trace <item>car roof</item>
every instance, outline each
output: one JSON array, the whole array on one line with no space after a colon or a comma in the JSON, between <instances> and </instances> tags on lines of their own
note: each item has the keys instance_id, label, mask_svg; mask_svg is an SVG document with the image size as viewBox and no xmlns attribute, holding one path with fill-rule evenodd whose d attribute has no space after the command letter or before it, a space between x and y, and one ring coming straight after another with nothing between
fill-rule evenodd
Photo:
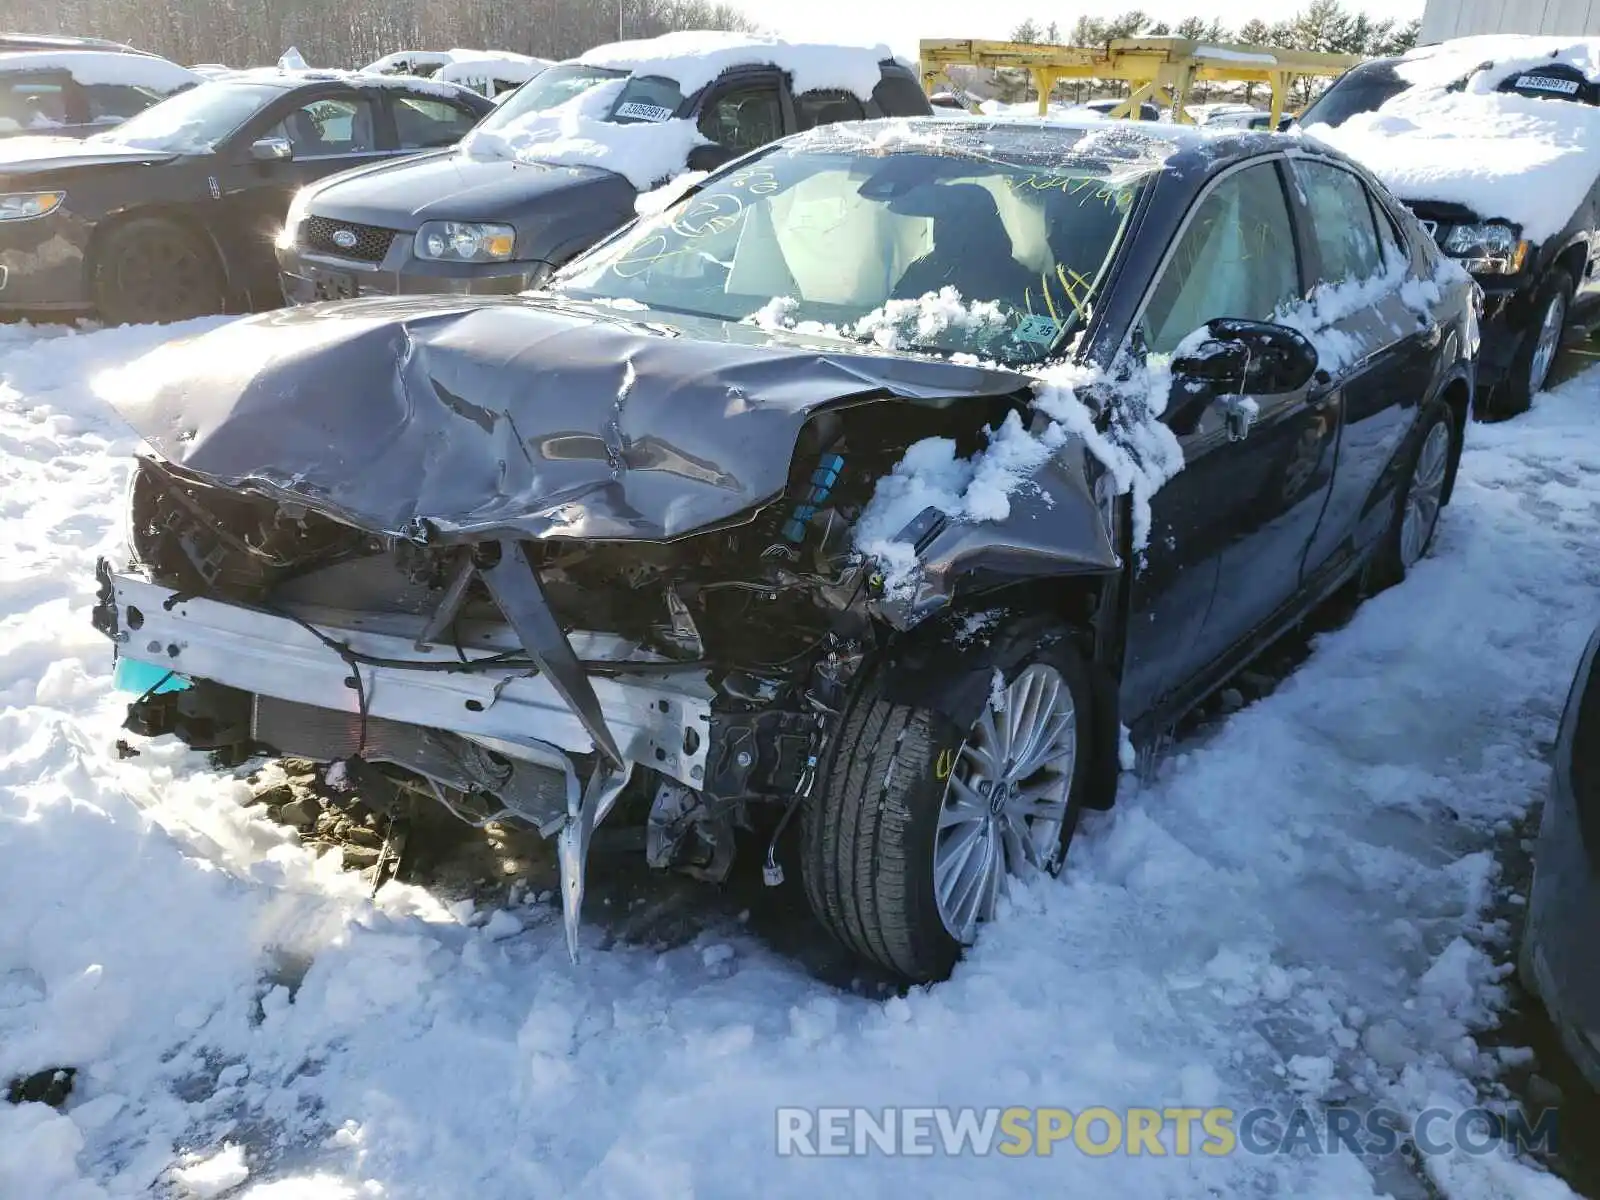
<instances>
[{"instance_id":1,"label":"car roof","mask_svg":"<svg viewBox=\"0 0 1600 1200\"><path fill-rule=\"evenodd\" d=\"M343 83L357 89L385 90L396 89L435 94L443 98L473 97L482 100L481 94L464 85L423 77L332 69L289 69L273 67L232 70L212 76L206 81L216 83L254 83L290 90L333 83Z\"/></svg>"},{"instance_id":2,"label":"car roof","mask_svg":"<svg viewBox=\"0 0 1600 1200\"><path fill-rule=\"evenodd\" d=\"M1043 118L960 116L947 113L944 117L908 117L825 126L790 139L797 144L829 149L831 140L841 148L865 139L879 151L896 149L899 140L907 152L932 148L941 153L991 159L999 157L1024 165L1040 167L1096 164L1159 167L1180 157L1216 165L1297 145L1325 153L1326 148L1293 134L1270 134L1237 127L1192 126L1176 123L1053 114Z\"/></svg>"},{"instance_id":3,"label":"car roof","mask_svg":"<svg viewBox=\"0 0 1600 1200\"><path fill-rule=\"evenodd\" d=\"M0 34L0 50L18 49L61 50L86 49L143 55L149 53L121 43L105 39L65 35L31 34L4 32Z\"/></svg>"}]
</instances>

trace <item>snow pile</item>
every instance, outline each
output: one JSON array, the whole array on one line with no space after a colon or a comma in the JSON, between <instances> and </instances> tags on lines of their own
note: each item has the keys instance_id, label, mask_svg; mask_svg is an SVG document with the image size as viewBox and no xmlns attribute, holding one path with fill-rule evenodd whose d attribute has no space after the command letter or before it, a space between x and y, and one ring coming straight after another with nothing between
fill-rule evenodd
<instances>
[{"instance_id":1,"label":"snow pile","mask_svg":"<svg viewBox=\"0 0 1600 1200\"><path fill-rule=\"evenodd\" d=\"M406 74L422 67L432 67L441 81L472 86L497 80L517 83L526 82L554 64L549 60L506 51L454 48L447 51L399 51L384 56L361 68L362 74Z\"/></svg>"},{"instance_id":2,"label":"snow pile","mask_svg":"<svg viewBox=\"0 0 1600 1200\"><path fill-rule=\"evenodd\" d=\"M1503 1059L1478 1047L1479 1030L1503 1002L1504 939L1485 914L1501 890L1492 852L1549 781L1544 751L1595 612L1596 562L1572 549L1600 539L1600 373L1579 378L1514 422L1473 431L1435 550L1404 585L1370 601L1273 694L1178 748L1148 784L1127 780L1116 811L1086 816L1062 880L1019 883L950 983L881 999L821 983L700 891L650 890L646 906L592 904L582 965L569 967L555 910L524 903L507 917L450 910L419 888L390 884L378 897L238 801L245 786L167 738L145 742L119 730L126 699L110 690L110 645L89 627L95 557L119 554L132 440L101 408L90 381L197 327L128 328L83 335L0 326L0 557L0 1015L0 1078L65 1063L81 1068L66 1111L0 1104L0 1195L9 1200L99 1200L160 1194L177 1169L248 1167L247 1200L522 1200L531 1195L748 1197L754 1178L772 1199L900 1194L911 1176L923 1196L1090 1195L1107 1200L1271 1195L1313 1200L1540 1198L1567 1195L1559 1182L1499 1153L1426 1159L1427 1191L1403 1155L1173 1153L1092 1157L1063 1142L1052 1156L810 1159L774 1156L777 1105L1194 1106L1285 1109L1302 1100L1392 1106L1410 1118L1436 1102L1458 1109L1492 1098ZM661 937L658 910L691 932ZM115 739L132 741L140 757L118 759Z\"/></svg>"},{"instance_id":3,"label":"snow pile","mask_svg":"<svg viewBox=\"0 0 1600 1200\"><path fill-rule=\"evenodd\" d=\"M1005 330L1009 317L997 302L989 301L965 302L954 287L946 286L937 293L928 293L918 298L892 299L855 322L852 331L855 337L885 348L894 348L902 345L927 346L954 330L982 345Z\"/></svg>"},{"instance_id":4,"label":"snow pile","mask_svg":"<svg viewBox=\"0 0 1600 1200\"><path fill-rule=\"evenodd\" d=\"M460 142L463 153L476 158L498 158L545 164L595 166L621 174L640 192L648 191L684 172L690 149L706 141L692 120L674 118L657 122L615 123L606 119L628 81L620 78L593 86L558 106L524 116L493 129L477 127Z\"/></svg>"},{"instance_id":5,"label":"snow pile","mask_svg":"<svg viewBox=\"0 0 1600 1200\"><path fill-rule=\"evenodd\" d=\"M171 1172L181 1196L199 1200L212 1200L243 1183L250 1176L242 1145L227 1142L220 1151L208 1157L200 1156Z\"/></svg>"},{"instance_id":6,"label":"snow pile","mask_svg":"<svg viewBox=\"0 0 1600 1200\"><path fill-rule=\"evenodd\" d=\"M310 66L295 46L291 46L278 60L277 67L284 71L305 71L310 70Z\"/></svg>"},{"instance_id":7,"label":"snow pile","mask_svg":"<svg viewBox=\"0 0 1600 1200\"><path fill-rule=\"evenodd\" d=\"M984 347L1005 330L1010 318L997 302L989 301L965 302L955 287L947 286L936 292L929 292L917 298L894 298L844 327L796 318L800 302L795 297L777 296L742 321L764 329L845 338L892 350L928 348L953 330L971 339L975 347Z\"/></svg>"},{"instance_id":8,"label":"snow pile","mask_svg":"<svg viewBox=\"0 0 1600 1200\"><path fill-rule=\"evenodd\" d=\"M1052 422L1041 435L1030 434L1017 413L1011 412L997 429L991 430L985 448L969 459L959 458L955 441L947 438L927 438L912 444L890 474L878 481L873 496L858 521L854 532L856 548L874 559L883 578L885 593L891 596L907 595L913 590L919 565L913 544L898 539L900 532L927 508L935 509L954 520L999 521L1011 515L1010 498L1066 439L1065 431Z\"/></svg>"},{"instance_id":9,"label":"snow pile","mask_svg":"<svg viewBox=\"0 0 1600 1200\"><path fill-rule=\"evenodd\" d=\"M1412 278L1408 261L1403 256L1386 255L1384 270L1366 279L1318 285L1307 299L1278 308L1270 319L1304 334L1316 348L1319 367L1333 374L1352 364L1363 351L1364 336L1337 327L1363 312L1376 312L1381 301L1391 292L1397 292L1402 303L1420 319L1428 316L1444 294L1441 288L1467 280L1468 276L1458 262L1440 257L1434 279ZM1393 329L1395 335L1405 335L1409 330Z\"/></svg>"},{"instance_id":10,"label":"snow pile","mask_svg":"<svg viewBox=\"0 0 1600 1200\"><path fill-rule=\"evenodd\" d=\"M15 73L33 71L65 71L80 85L124 85L146 88L162 94L203 82L203 77L185 68L161 58L150 55L87 50L0 52L0 72L8 76Z\"/></svg>"},{"instance_id":11,"label":"snow pile","mask_svg":"<svg viewBox=\"0 0 1600 1200\"><path fill-rule=\"evenodd\" d=\"M1125 378L1113 378L1077 363L1055 363L1037 372L1029 424L1014 412L988 434L987 444L968 460L958 458L953 440L932 437L913 444L889 475L880 480L855 529L856 548L879 563L887 595L902 596L913 592L919 568L914 547L898 536L924 509L933 508L955 521L1001 521L1010 516L1010 496L1028 484L1034 473L1072 439L1078 439L1104 470L1114 494L1131 494L1134 548L1141 551L1149 541L1151 497L1183 466L1182 448L1162 419L1171 380L1164 363L1138 369ZM1081 400L1080 392L1092 385L1111 402L1103 415Z\"/></svg>"},{"instance_id":12,"label":"snow pile","mask_svg":"<svg viewBox=\"0 0 1600 1200\"><path fill-rule=\"evenodd\" d=\"M626 71L643 76L661 76L675 81L684 96L691 96L731 67L774 65L789 74L793 93L798 95L815 90L844 90L868 100L882 77L880 63L894 57L887 45L863 46L839 44L791 43L775 37L717 31L687 31L664 34L657 38L619 42L590 49L576 61L586 65Z\"/></svg>"},{"instance_id":13,"label":"snow pile","mask_svg":"<svg viewBox=\"0 0 1600 1200\"><path fill-rule=\"evenodd\" d=\"M705 171L686 171L653 190L641 193L635 200L635 213L642 217L657 215L673 205L690 190L700 184L710 173Z\"/></svg>"},{"instance_id":14,"label":"snow pile","mask_svg":"<svg viewBox=\"0 0 1600 1200\"><path fill-rule=\"evenodd\" d=\"M1600 38L1577 41L1543 38L1494 37L1465 39L1411 52L1395 69L1413 85L1371 113L1355 115L1339 126L1313 125L1304 131L1367 165L1401 200L1462 203L1483 219L1501 219L1520 226L1524 237L1538 243L1560 232L1594 184L1600 169L1600 109L1572 99L1546 99L1496 90L1502 82L1536 66L1567 62L1592 79L1600 78ZM1466 77L1464 90L1448 91L1448 85Z\"/></svg>"}]
</instances>

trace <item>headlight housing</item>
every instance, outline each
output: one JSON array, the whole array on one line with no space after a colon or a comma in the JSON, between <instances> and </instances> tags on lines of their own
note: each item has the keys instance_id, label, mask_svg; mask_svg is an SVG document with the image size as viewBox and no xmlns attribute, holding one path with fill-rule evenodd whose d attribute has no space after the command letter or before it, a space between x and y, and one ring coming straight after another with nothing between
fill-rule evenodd
<instances>
[{"instance_id":1,"label":"headlight housing","mask_svg":"<svg viewBox=\"0 0 1600 1200\"><path fill-rule=\"evenodd\" d=\"M469 262L494 262L511 260L514 251L515 231L510 225L474 222L432 221L423 224L415 236L415 255L422 260Z\"/></svg>"},{"instance_id":2,"label":"headlight housing","mask_svg":"<svg viewBox=\"0 0 1600 1200\"><path fill-rule=\"evenodd\" d=\"M302 187L296 193L287 211L284 224L277 237L276 244L279 249L291 249L297 238L299 227L309 214L309 204L314 190L310 187Z\"/></svg>"},{"instance_id":3,"label":"headlight housing","mask_svg":"<svg viewBox=\"0 0 1600 1200\"><path fill-rule=\"evenodd\" d=\"M66 198L63 191L42 191L23 193L0 194L0 221L29 219L44 216L56 210Z\"/></svg>"},{"instance_id":4,"label":"headlight housing","mask_svg":"<svg viewBox=\"0 0 1600 1200\"><path fill-rule=\"evenodd\" d=\"M1519 239L1511 226L1498 222L1454 226L1444 240L1442 249L1448 255L1463 260L1462 265L1471 272L1497 274L1515 274L1522 269L1530 249L1528 241Z\"/></svg>"}]
</instances>

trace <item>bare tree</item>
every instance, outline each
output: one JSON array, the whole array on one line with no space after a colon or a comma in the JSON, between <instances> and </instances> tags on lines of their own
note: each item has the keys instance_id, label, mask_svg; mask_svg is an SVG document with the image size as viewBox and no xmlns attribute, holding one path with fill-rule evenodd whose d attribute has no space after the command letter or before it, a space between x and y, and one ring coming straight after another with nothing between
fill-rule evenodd
<instances>
[{"instance_id":1,"label":"bare tree","mask_svg":"<svg viewBox=\"0 0 1600 1200\"><path fill-rule=\"evenodd\" d=\"M457 46L500 49L559 59L622 37L649 37L673 30L700 28L751 30L752 24L736 7L718 0L527 0L511 5L499 0L453 0L448 5L421 0L254 0L184 0L183 4L142 0L0 0L0 28L109 37L186 63L219 62L237 66L272 64L291 44L316 66L355 67L399 49L446 49Z\"/></svg>"}]
</instances>

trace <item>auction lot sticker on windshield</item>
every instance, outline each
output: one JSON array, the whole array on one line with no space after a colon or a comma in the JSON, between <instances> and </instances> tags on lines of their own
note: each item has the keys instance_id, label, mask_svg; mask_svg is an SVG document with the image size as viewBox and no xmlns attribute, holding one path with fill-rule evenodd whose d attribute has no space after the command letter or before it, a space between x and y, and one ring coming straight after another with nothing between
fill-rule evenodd
<instances>
[{"instance_id":1,"label":"auction lot sticker on windshield","mask_svg":"<svg viewBox=\"0 0 1600 1200\"><path fill-rule=\"evenodd\" d=\"M1061 328L1060 324L1048 316L1041 314L1029 314L1022 319L1013 334L1015 339L1048 347L1053 344Z\"/></svg>"},{"instance_id":2,"label":"auction lot sticker on windshield","mask_svg":"<svg viewBox=\"0 0 1600 1200\"><path fill-rule=\"evenodd\" d=\"M658 122L664 122L672 118L673 111L662 107L638 102L628 102L619 106L616 111L616 117Z\"/></svg>"},{"instance_id":3,"label":"auction lot sticker on windshield","mask_svg":"<svg viewBox=\"0 0 1600 1200\"><path fill-rule=\"evenodd\" d=\"M1576 94L1580 85L1578 80L1557 78L1540 75L1524 75L1515 80L1514 87L1520 90L1536 90L1571 95Z\"/></svg>"}]
</instances>

